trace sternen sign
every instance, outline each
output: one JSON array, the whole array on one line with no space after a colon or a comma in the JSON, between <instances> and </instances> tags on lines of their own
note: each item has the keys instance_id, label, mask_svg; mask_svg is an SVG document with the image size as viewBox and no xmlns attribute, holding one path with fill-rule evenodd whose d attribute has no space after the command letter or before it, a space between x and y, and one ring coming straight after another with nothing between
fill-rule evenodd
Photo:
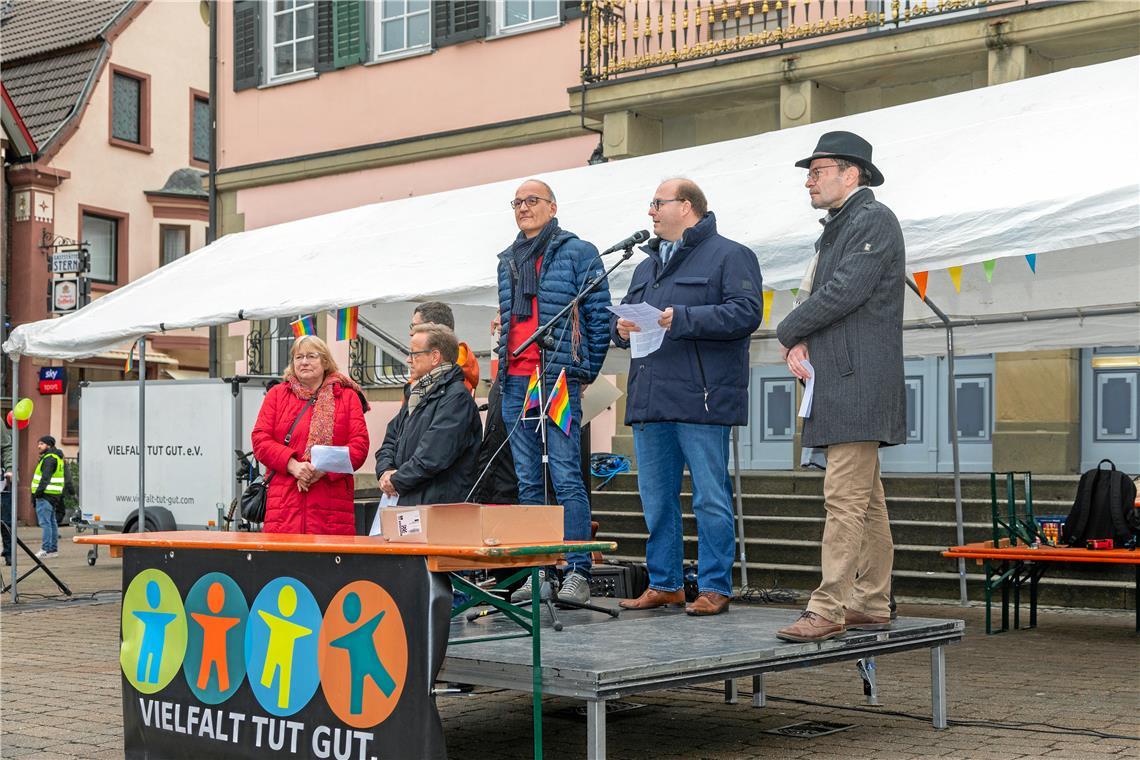
<instances>
[{"instance_id":1,"label":"sternen sign","mask_svg":"<svg viewBox=\"0 0 1140 760\"><path fill-rule=\"evenodd\" d=\"M124 558L120 654L126 758L276 757L389 759L446 757L442 725L430 692L445 652L451 593L445 576L429 573L423 557L404 557L202 550L167 552L148 548L127 548Z\"/></svg>"},{"instance_id":2,"label":"sternen sign","mask_svg":"<svg viewBox=\"0 0 1140 760\"><path fill-rule=\"evenodd\" d=\"M51 272L56 274L67 273L79 273L83 271L81 251L77 250L55 252L51 257Z\"/></svg>"}]
</instances>

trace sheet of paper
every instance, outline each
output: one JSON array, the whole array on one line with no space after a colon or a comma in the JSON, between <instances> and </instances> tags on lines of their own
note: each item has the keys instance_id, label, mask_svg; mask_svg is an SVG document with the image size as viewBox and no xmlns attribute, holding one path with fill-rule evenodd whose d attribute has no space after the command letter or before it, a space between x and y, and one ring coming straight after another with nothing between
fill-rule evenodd
<instances>
[{"instance_id":1,"label":"sheet of paper","mask_svg":"<svg viewBox=\"0 0 1140 760\"><path fill-rule=\"evenodd\" d=\"M370 528L369 535L374 536L382 535L381 518L382 509L389 507L397 506L399 495L392 495L382 494L373 522Z\"/></svg>"},{"instance_id":2,"label":"sheet of paper","mask_svg":"<svg viewBox=\"0 0 1140 760\"><path fill-rule=\"evenodd\" d=\"M630 332L630 349L632 358L642 358L656 351L662 344L666 330L658 325L658 321L664 312L645 303L622 304L615 306L608 306L609 310L620 318L630 321L639 326L640 332Z\"/></svg>"},{"instance_id":3,"label":"sheet of paper","mask_svg":"<svg viewBox=\"0 0 1140 760\"><path fill-rule=\"evenodd\" d=\"M809 377L806 382L802 399L798 414L802 418L809 418L811 415L812 404L814 389L814 369L809 361L804 360L803 364L809 373Z\"/></svg>"},{"instance_id":4,"label":"sheet of paper","mask_svg":"<svg viewBox=\"0 0 1140 760\"><path fill-rule=\"evenodd\" d=\"M311 462L315 468L324 472L350 474L354 472L350 459L348 447L344 446L330 446L314 445L311 450Z\"/></svg>"},{"instance_id":5,"label":"sheet of paper","mask_svg":"<svg viewBox=\"0 0 1140 760\"><path fill-rule=\"evenodd\" d=\"M649 330L643 329L638 332L630 332L630 350L632 358L642 358L656 351L662 344L665 334L665 328L657 327Z\"/></svg>"}]
</instances>

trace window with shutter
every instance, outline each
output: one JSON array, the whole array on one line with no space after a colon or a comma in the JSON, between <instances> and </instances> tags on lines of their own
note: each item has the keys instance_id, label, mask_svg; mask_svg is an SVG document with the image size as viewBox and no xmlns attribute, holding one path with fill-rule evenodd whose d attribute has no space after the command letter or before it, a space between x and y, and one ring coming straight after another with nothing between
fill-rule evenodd
<instances>
[{"instance_id":1,"label":"window with shutter","mask_svg":"<svg viewBox=\"0 0 1140 760\"><path fill-rule=\"evenodd\" d=\"M332 15L333 25L333 37L334 67L339 68L363 62L365 54L365 0L337 0L333 5Z\"/></svg>"},{"instance_id":2,"label":"window with shutter","mask_svg":"<svg viewBox=\"0 0 1140 760\"><path fill-rule=\"evenodd\" d=\"M314 70L316 62L316 4L311 0L274 0L267 8L266 23L268 44L266 53L268 77L268 82L287 81ZM334 3L334 9L343 3Z\"/></svg>"},{"instance_id":3,"label":"window with shutter","mask_svg":"<svg viewBox=\"0 0 1140 760\"><path fill-rule=\"evenodd\" d=\"M233 30L234 92L258 86L261 78L261 2L257 0L236 0L233 4Z\"/></svg>"},{"instance_id":4,"label":"window with shutter","mask_svg":"<svg viewBox=\"0 0 1140 760\"><path fill-rule=\"evenodd\" d=\"M503 32L523 31L537 25L547 26L551 22L559 19L563 3L555 0L506 0L501 3L497 3L498 14L496 20L496 31Z\"/></svg>"},{"instance_id":5,"label":"window with shutter","mask_svg":"<svg viewBox=\"0 0 1140 760\"><path fill-rule=\"evenodd\" d=\"M432 22L432 9L429 0L389 0L379 4L375 16L373 35L376 60L399 57L413 53L430 49Z\"/></svg>"},{"instance_id":6,"label":"window with shutter","mask_svg":"<svg viewBox=\"0 0 1140 760\"><path fill-rule=\"evenodd\" d=\"M492 3L479 1L466 1L450 2L443 0L433 0L432 4L433 38L432 42L435 47L440 47L486 36L488 31Z\"/></svg>"},{"instance_id":7,"label":"window with shutter","mask_svg":"<svg viewBox=\"0 0 1140 760\"><path fill-rule=\"evenodd\" d=\"M334 70L333 19L333 0L316 0L316 58L315 69L319 72Z\"/></svg>"},{"instance_id":8,"label":"window with shutter","mask_svg":"<svg viewBox=\"0 0 1140 760\"><path fill-rule=\"evenodd\" d=\"M208 165L210 157L210 110L208 98L194 94L192 100L191 125L192 129L191 146L191 161Z\"/></svg>"}]
</instances>

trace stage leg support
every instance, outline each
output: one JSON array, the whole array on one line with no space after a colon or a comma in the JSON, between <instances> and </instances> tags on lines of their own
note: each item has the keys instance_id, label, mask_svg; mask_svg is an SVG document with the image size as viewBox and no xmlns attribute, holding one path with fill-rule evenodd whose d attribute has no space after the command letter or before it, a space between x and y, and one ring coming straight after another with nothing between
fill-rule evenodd
<instances>
[{"instance_id":1,"label":"stage leg support","mask_svg":"<svg viewBox=\"0 0 1140 760\"><path fill-rule=\"evenodd\" d=\"M587 760L604 760L606 755L606 701L602 700L586 701L587 727Z\"/></svg>"},{"instance_id":2,"label":"stage leg support","mask_svg":"<svg viewBox=\"0 0 1140 760\"><path fill-rule=\"evenodd\" d=\"M766 698L765 683L765 678L764 674L760 674L752 676L752 707L757 708L765 707L767 702Z\"/></svg>"},{"instance_id":3,"label":"stage leg support","mask_svg":"<svg viewBox=\"0 0 1140 760\"><path fill-rule=\"evenodd\" d=\"M867 657L857 661L856 665L863 682L863 690L867 705L874 706L879 706L875 658L873 657Z\"/></svg>"},{"instance_id":4,"label":"stage leg support","mask_svg":"<svg viewBox=\"0 0 1140 760\"><path fill-rule=\"evenodd\" d=\"M931 649L931 685L932 707L932 721L935 729L947 729L948 723L946 696L946 677L945 646L936 646Z\"/></svg>"},{"instance_id":5,"label":"stage leg support","mask_svg":"<svg viewBox=\"0 0 1140 760\"><path fill-rule=\"evenodd\" d=\"M736 704L738 700L738 688L735 679L728 679L724 681L724 696L726 704Z\"/></svg>"}]
</instances>

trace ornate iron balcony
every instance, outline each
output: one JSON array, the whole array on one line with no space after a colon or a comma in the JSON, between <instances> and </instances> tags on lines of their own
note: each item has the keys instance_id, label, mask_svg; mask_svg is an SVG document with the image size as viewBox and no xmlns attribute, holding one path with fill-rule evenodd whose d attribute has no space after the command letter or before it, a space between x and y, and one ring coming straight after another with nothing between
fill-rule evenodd
<instances>
[{"instance_id":1,"label":"ornate iron balcony","mask_svg":"<svg viewBox=\"0 0 1140 760\"><path fill-rule=\"evenodd\" d=\"M582 32L580 36L581 78L584 83L601 82L622 74L767 48L781 49L792 43L857 32L899 27L914 22L948 14L999 5L1012 6L1030 4L1032 0L836 0L635 0L583 0Z\"/></svg>"}]
</instances>

